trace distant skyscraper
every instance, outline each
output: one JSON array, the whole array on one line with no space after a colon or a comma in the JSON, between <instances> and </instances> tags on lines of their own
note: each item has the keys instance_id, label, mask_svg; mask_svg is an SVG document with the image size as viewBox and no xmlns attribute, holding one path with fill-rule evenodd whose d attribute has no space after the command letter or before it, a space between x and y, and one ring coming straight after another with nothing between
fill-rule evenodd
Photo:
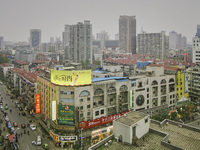
<instances>
[{"instance_id":1,"label":"distant skyscraper","mask_svg":"<svg viewBox=\"0 0 200 150\"><path fill-rule=\"evenodd\" d=\"M0 49L3 49L4 47L4 37L0 36Z\"/></svg>"},{"instance_id":2,"label":"distant skyscraper","mask_svg":"<svg viewBox=\"0 0 200 150\"><path fill-rule=\"evenodd\" d=\"M109 36L107 32L103 31L99 32L101 33L97 33L97 40L99 40L101 44L101 48L105 48L105 41L108 40L109 40Z\"/></svg>"},{"instance_id":3,"label":"distant skyscraper","mask_svg":"<svg viewBox=\"0 0 200 150\"><path fill-rule=\"evenodd\" d=\"M141 54L149 54L153 55L158 58L162 59L168 55L169 47L169 37L165 35L165 31L160 32L162 33L144 33L138 34L138 53Z\"/></svg>"},{"instance_id":4,"label":"distant skyscraper","mask_svg":"<svg viewBox=\"0 0 200 150\"><path fill-rule=\"evenodd\" d=\"M120 16L119 21L119 50L122 52L136 54L136 20L135 16Z\"/></svg>"},{"instance_id":5,"label":"distant skyscraper","mask_svg":"<svg viewBox=\"0 0 200 150\"><path fill-rule=\"evenodd\" d=\"M169 32L169 48L171 49L175 49L173 50L177 49L181 49L187 47L187 39L184 35L183 37L182 34L178 34L177 32L173 31L171 32Z\"/></svg>"},{"instance_id":6,"label":"distant skyscraper","mask_svg":"<svg viewBox=\"0 0 200 150\"><path fill-rule=\"evenodd\" d=\"M35 48L39 48L39 46L41 43L41 30L39 29L31 29L30 32L30 47Z\"/></svg>"},{"instance_id":7,"label":"distant skyscraper","mask_svg":"<svg viewBox=\"0 0 200 150\"><path fill-rule=\"evenodd\" d=\"M176 50L177 48L177 42L178 44L177 39L177 33L174 31L170 32L169 33L169 48L172 49Z\"/></svg>"},{"instance_id":8,"label":"distant skyscraper","mask_svg":"<svg viewBox=\"0 0 200 150\"><path fill-rule=\"evenodd\" d=\"M197 25L197 31L196 36L199 37L200 37L200 25Z\"/></svg>"},{"instance_id":9,"label":"distant skyscraper","mask_svg":"<svg viewBox=\"0 0 200 150\"><path fill-rule=\"evenodd\" d=\"M69 46L70 36L70 25L65 25L65 28L63 34L63 45L64 47Z\"/></svg>"},{"instance_id":10,"label":"distant skyscraper","mask_svg":"<svg viewBox=\"0 0 200 150\"><path fill-rule=\"evenodd\" d=\"M71 25L70 28L70 40L69 49L67 49L67 59L70 59L74 61L74 62L81 63L81 61L84 61L89 60L91 64L92 62L92 26L90 23L90 21L84 21L84 23L80 22L75 25Z\"/></svg>"},{"instance_id":11,"label":"distant skyscraper","mask_svg":"<svg viewBox=\"0 0 200 150\"><path fill-rule=\"evenodd\" d=\"M54 43L54 37L50 37L50 43Z\"/></svg>"},{"instance_id":12,"label":"distant skyscraper","mask_svg":"<svg viewBox=\"0 0 200 150\"><path fill-rule=\"evenodd\" d=\"M182 39L182 46L183 48L187 47L187 37L183 36Z\"/></svg>"}]
</instances>

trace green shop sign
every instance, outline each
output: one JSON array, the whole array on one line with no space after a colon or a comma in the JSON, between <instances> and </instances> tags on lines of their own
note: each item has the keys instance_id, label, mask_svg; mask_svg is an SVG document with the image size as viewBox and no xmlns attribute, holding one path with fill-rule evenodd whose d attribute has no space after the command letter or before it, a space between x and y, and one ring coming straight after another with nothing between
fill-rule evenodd
<instances>
[{"instance_id":1,"label":"green shop sign","mask_svg":"<svg viewBox=\"0 0 200 150\"><path fill-rule=\"evenodd\" d=\"M58 112L57 121L59 125L75 125L75 107L71 105L58 105Z\"/></svg>"}]
</instances>

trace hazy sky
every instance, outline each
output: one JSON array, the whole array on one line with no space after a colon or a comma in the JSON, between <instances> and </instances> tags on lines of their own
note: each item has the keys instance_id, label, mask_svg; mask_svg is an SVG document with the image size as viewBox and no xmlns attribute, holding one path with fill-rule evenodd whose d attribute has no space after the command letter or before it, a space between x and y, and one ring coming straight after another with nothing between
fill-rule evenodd
<instances>
[{"instance_id":1,"label":"hazy sky","mask_svg":"<svg viewBox=\"0 0 200 150\"><path fill-rule=\"evenodd\" d=\"M199 10L200 0L0 0L0 36L4 36L4 41L28 41L30 29L42 29L42 42L49 42L51 36L56 37L62 37L62 33L64 30L64 24L75 24L78 22L82 22L85 20L89 20L93 26L93 35L103 30L104 30L110 34L112 39L114 39L114 35L118 32L118 21L120 15L131 15L136 16L137 33L140 33L143 25L143 30L149 33L154 32L159 32L162 30L166 31L168 36L169 31L175 30L176 32L181 33L187 37L189 42L191 42L193 37L196 33L196 28L197 24L200 24L200 8Z\"/></svg>"}]
</instances>

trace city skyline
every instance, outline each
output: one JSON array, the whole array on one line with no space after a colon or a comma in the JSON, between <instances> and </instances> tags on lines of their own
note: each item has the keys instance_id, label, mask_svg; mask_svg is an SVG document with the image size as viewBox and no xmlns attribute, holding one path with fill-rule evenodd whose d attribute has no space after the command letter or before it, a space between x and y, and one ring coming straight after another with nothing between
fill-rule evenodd
<instances>
[{"instance_id":1,"label":"city skyline","mask_svg":"<svg viewBox=\"0 0 200 150\"><path fill-rule=\"evenodd\" d=\"M62 33L64 30L64 24L75 24L84 20L90 20L93 27L93 34L99 33L100 31L104 30L114 39L115 34L119 32L119 19L120 15L136 16L137 20L136 27L136 34L141 33L141 28L148 33L157 33L163 30L166 31L167 36L173 30L187 37L190 44L197 31L197 24L200 24L199 20L195 18L195 14L199 14L198 4L200 4L200 2L196 0L189 1L183 0L172 1L172 0L165 1L153 0L149 1L141 0L128 0L125 2L117 0L104 1L106 0L97 1L89 0L83 1L73 0L75 1L62 0L58 1L54 0L45 0L41 1L37 0L31 1L22 0L16 1L12 1L0 0L0 17L2 20L0 26L0 36L4 36L4 41L28 41L30 29L41 29L42 33L42 42L49 42L51 37L62 37Z\"/></svg>"}]
</instances>

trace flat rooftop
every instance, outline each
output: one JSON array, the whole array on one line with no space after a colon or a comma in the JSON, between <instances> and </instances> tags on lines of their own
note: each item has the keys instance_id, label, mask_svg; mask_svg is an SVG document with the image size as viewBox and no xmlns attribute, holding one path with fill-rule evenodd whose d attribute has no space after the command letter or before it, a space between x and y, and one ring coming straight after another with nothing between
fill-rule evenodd
<instances>
[{"instance_id":1,"label":"flat rooftop","mask_svg":"<svg viewBox=\"0 0 200 150\"><path fill-rule=\"evenodd\" d=\"M191 130L186 128L181 128L177 125L170 124L170 121L168 125L164 125L162 129L159 124L157 124L151 121L150 128L167 133L169 134L169 139L172 145L178 146L179 147L185 150L200 150L200 133L196 131Z\"/></svg>"},{"instance_id":2,"label":"flat rooftop","mask_svg":"<svg viewBox=\"0 0 200 150\"><path fill-rule=\"evenodd\" d=\"M126 125L130 126L134 124L140 120L146 117L147 116L149 115L147 115L137 111L133 111L129 113L128 113L121 117L115 120L117 122L119 122Z\"/></svg>"},{"instance_id":3,"label":"flat rooftop","mask_svg":"<svg viewBox=\"0 0 200 150\"><path fill-rule=\"evenodd\" d=\"M114 139L112 142L108 147L104 146L100 146L102 147L98 148L98 150L170 150L170 149L162 145L161 146L161 141L164 137L154 133L149 132L149 133L146 134L142 146L138 147L134 145L126 145L120 142L116 142Z\"/></svg>"}]
</instances>

